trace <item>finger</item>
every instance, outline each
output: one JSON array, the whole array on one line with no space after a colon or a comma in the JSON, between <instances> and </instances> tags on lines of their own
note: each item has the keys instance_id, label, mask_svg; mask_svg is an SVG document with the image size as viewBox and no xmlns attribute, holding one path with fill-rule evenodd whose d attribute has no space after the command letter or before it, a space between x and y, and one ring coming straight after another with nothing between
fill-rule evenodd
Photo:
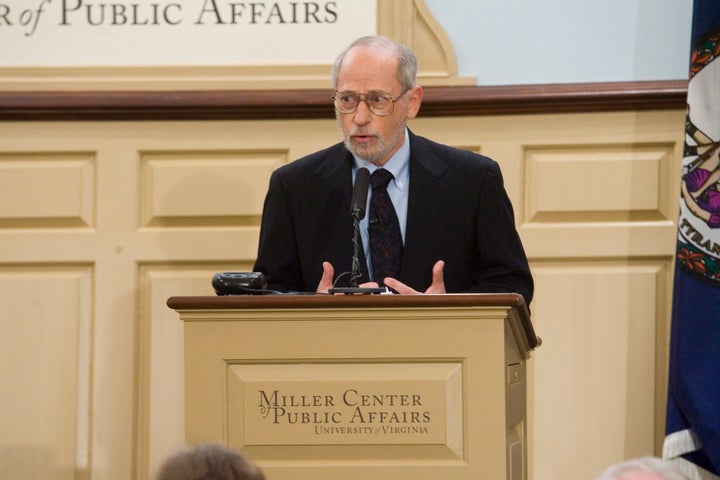
<instances>
[{"instance_id":1,"label":"finger","mask_svg":"<svg viewBox=\"0 0 720 480\"><path fill-rule=\"evenodd\" d=\"M419 294L419 292L399 281L395 279L387 276L384 280L384 285L393 290L399 294Z\"/></svg>"},{"instance_id":2,"label":"finger","mask_svg":"<svg viewBox=\"0 0 720 480\"><path fill-rule=\"evenodd\" d=\"M433 278L431 286L427 289L425 293L430 294L442 294L446 293L444 281L444 261L440 260L435 263L432 270L432 278Z\"/></svg>"},{"instance_id":3,"label":"finger","mask_svg":"<svg viewBox=\"0 0 720 480\"><path fill-rule=\"evenodd\" d=\"M444 283L444 267L445 263L441 259L434 264L432 271L433 273L433 283Z\"/></svg>"},{"instance_id":4,"label":"finger","mask_svg":"<svg viewBox=\"0 0 720 480\"><path fill-rule=\"evenodd\" d=\"M334 268L331 263L325 261L322 265L323 269L323 273L320 281L316 290L317 293L328 293L329 289L333 287Z\"/></svg>"}]
</instances>

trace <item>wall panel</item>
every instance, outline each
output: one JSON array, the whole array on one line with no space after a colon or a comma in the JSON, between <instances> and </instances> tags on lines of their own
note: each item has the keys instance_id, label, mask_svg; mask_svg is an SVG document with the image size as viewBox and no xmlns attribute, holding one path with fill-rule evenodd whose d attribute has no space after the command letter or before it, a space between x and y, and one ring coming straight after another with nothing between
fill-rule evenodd
<instances>
[{"instance_id":1,"label":"wall panel","mask_svg":"<svg viewBox=\"0 0 720 480\"><path fill-rule=\"evenodd\" d=\"M534 149L526 146L528 194L525 222L555 221L568 223L581 222L644 220L670 220L670 197L664 193L669 190L669 168L672 163L673 153L672 144L664 145L566 145L559 148Z\"/></svg>"},{"instance_id":2,"label":"wall panel","mask_svg":"<svg viewBox=\"0 0 720 480\"><path fill-rule=\"evenodd\" d=\"M204 152L142 152L142 190L141 194L142 226L169 225L184 225L192 219L197 222L209 224L214 218L219 223L229 225L236 224L239 216L242 222L258 226L269 176L274 169L288 162L287 151L263 151L239 150L230 152L209 150ZM207 189L211 184L212 190Z\"/></svg>"},{"instance_id":3,"label":"wall panel","mask_svg":"<svg viewBox=\"0 0 720 480\"><path fill-rule=\"evenodd\" d=\"M662 385L656 385L658 350L665 351L666 343L657 343L657 329L662 329L666 322L657 320L667 315L664 293L671 276L670 260L626 260L599 259L584 261L550 261L533 263L533 271L537 284L537 298L533 306L536 329L542 333L543 345L534 355L533 447L536 479L571 478L594 478L603 467L621 459L653 454L655 439L664 432L656 422L655 410L664 408Z\"/></svg>"},{"instance_id":4,"label":"wall panel","mask_svg":"<svg viewBox=\"0 0 720 480\"><path fill-rule=\"evenodd\" d=\"M20 154L6 153L0 156L0 227L27 226L35 226L59 228L64 227L89 227L94 225L94 213L96 189L95 179L96 171L94 154L90 153L62 152L26 152Z\"/></svg>"},{"instance_id":5,"label":"wall panel","mask_svg":"<svg viewBox=\"0 0 720 480\"><path fill-rule=\"evenodd\" d=\"M86 265L0 265L0 376L3 380L0 392L0 478L48 478L68 480L85 474L90 461L90 407L92 311L91 303L92 269Z\"/></svg>"},{"instance_id":6,"label":"wall panel","mask_svg":"<svg viewBox=\"0 0 720 480\"><path fill-rule=\"evenodd\" d=\"M169 296L179 295L214 295L210 280L217 271L245 271L253 269L250 263L222 264L187 264L177 263L173 265L153 264L144 264L139 267L141 301L139 314L140 324L137 341L140 346L139 399L138 420L138 439L143 448L139 449L138 474L139 478L152 478L162 461L170 454L184 445L184 383L183 326L176 313L164 305Z\"/></svg>"}]
</instances>

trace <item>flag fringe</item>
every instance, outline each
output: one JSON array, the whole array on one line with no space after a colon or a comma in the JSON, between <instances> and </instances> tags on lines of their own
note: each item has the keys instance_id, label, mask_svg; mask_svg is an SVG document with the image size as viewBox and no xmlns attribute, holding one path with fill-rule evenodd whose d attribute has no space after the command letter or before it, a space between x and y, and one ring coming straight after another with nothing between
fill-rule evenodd
<instances>
[{"instance_id":1,"label":"flag fringe","mask_svg":"<svg viewBox=\"0 0 720 480\"><path fill-rule=\"evenodd\" d=\"M669 461L684 475L690 480L720 480L720 478L712 473L685 459L680 456Z\"/></svg>"},{"instance_id":2,"label":"flag fringe","mask_svg":"<svg viewBox=\"0 0 720 480\"><path fill-rule=\"evenodd\" d=\"M686 429L668 434L665 438L663 448L663 459L670 460L680 456L700 449L703 446L697 437L691 429Z\"/></svg>"},{"instance_id":3,"label":"flag fringe","mask_svg":"<svg viewBox=\"0 0 720 480\"><path fill-rule=\"evenodd\" d=\"M718 476L681 457L683 455L693 452L702 448L702 444L691 429L681 430L665 436L663 448L663 459L673 463L681 473L691 480L720 480Z\"/></svg>"}]
</instances>

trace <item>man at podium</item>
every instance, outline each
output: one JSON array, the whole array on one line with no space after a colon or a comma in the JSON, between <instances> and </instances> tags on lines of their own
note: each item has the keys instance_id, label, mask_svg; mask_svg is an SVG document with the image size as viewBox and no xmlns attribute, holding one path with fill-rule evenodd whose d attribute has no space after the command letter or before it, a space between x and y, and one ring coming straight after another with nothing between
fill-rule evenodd
<instances>
[{"instance_id":1,"label":"man at podium","mask_svg":"<svg viewBox=\"0 0 720 480\"><path fill-rule=\"evenodd\" d=\"M358 39L339 55L333 68L334 106L343 141L277 169L271 176L264 206L257 261L253 269L267 274L269 290L327 293L330 287L348 285L355 266L362 286L384 286L399 294L459 292L520 293L528 306L533 296L533 281L524 250L514 223L513 208L505 190L499 164L486 156L442 145L412 133L406 123L417 116L423 97L423 88L416 83L417 61L411 49L386 37L371 36Z\"/></svg>"}]
</instances>

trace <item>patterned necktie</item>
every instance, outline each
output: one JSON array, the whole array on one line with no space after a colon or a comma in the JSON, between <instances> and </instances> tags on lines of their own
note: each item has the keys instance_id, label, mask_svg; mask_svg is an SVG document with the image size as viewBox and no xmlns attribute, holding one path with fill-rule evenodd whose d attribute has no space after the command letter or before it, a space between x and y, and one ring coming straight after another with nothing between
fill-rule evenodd
<instances>
[{"instance_id":1,"label":"patterned necktie","mask_svg":"<svg viewBox=\"0 0 720 480\"><path fill-rule=\"evenodd\" d=\"M369 211L369 227L370 249L374 280L382 286L384 277L398 278L402 259L403 243L398 218L386 188L393 176L390 172L384 169L377 169L371 176L370 181L372 188L372 193Z\"/></svg>"}]
</instances>

